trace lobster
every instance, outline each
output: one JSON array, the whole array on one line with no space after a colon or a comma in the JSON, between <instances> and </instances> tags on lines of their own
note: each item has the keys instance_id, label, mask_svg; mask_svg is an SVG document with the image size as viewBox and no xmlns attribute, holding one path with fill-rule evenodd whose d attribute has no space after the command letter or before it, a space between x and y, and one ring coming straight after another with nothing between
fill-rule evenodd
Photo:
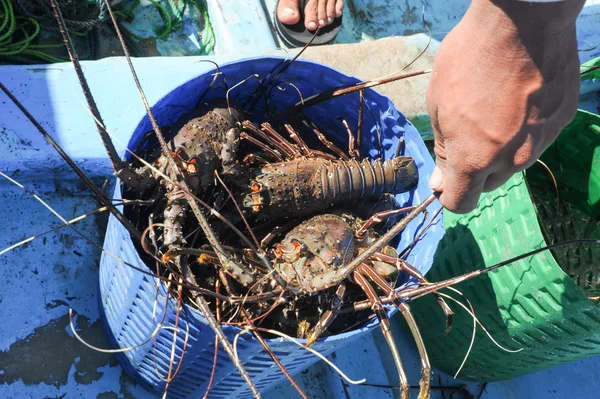
<instances>
[{"instance_id":1,"label":"lobster","mask_svg":"<svg viewBox=\"0 0 600 399\"><path fill-rule=\"evenodd\" d=\"M185 198L185 192L177 182L181 178L195 196L200 196L212 188L214 179L214 172L219 171L225 175L238 176L241 172L237 157L239 142L239 131L235 126L236 121L240 119L241 115L236 109L231 110L218 101L216 103L204 104L178 120L170 129L177 132L167 144L171 154L160 153L153 163L138 169L138 175L150 177L151 182L142 187L142 191L155 190L158 185L163 186L167 203L163 207L164 230L162 242L162 247L166 249L184 246L183 227L190 207ZM132 186L133 191L140 186Z\"/></svg>"},{"instance_id":2,"label":"lobster","mask_svg":"<svg viewBox=\"0 0 600 399\"><path fill-rule=\"evenodd\" d=\"M320 212L340 203L367 197L377 197L383 194L398 194L408 191L416 186L418 175L414 160L410 157L397 157L384 162L378 159L373 162L365 159L361 162L354 160L346 161L342 160L332 161L320 158L311 159L307 158L279 163L268 164L262 167L250 185L252 191L244 196L243 203L244 207L251 209L259 221L274 219L290 213L298 217L302 217Z\"/></svg>"},{"instance_id":3,"label":"lobster","mask_svg":"<svg viewBox=\"0 0 600 399\"><path fill-rule=\"evenodd\" d=\"M383 291L383 298L390 298L408 323L418 348L422 364L421 392L419 397L429 397L431 369L423 342L409 307L398 295L394 288L400 271L406 271L415 276L422 282L426 282L423 276L414 268L399 259L395 250L389 246L385 246L379 251L375 251L357 267L349 271L347 267L358 254L372 251L372 247L378 236L372 228L373 220L365 221L350 213L335 209L330 213L320 214L303 221L288 232L284 238L273 246L270 252L273 257L275 269L285 282L285 290L293 294L287 307L287 313L292 309L299 309L292 298L317 297L316 301L320 304L326 301L326 309L312 327L310 322L311 316L297 315L298 336L305 338L308 346L312 345L327 329L337 317L343 304L348 285L357 286L366 296L366 300L379 320L383 334L391 351L398 373L403 398L407 398L410 387L391 330L389 321L379 291ZM289 323L289 316L284 309L281 324Z\"/></svg>"}]
</instances>

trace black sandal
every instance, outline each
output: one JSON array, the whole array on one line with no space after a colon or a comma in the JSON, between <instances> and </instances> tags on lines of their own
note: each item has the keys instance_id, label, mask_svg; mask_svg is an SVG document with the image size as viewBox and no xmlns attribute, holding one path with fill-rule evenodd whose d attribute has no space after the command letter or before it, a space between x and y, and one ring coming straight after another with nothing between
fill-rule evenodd
<instances>
[{"instance_id":1,"label":"black sandal","mask_svg":"<svg viewBox=\"0 0 600 399\"><path fill-rule=\"evenodd\" d=\"M288 47L304 47L311 39L316 31L317 30L311 31L304 26L304 9L307 2L306 0L299 0L298 6L301 11L301 16L299 21L293 25L287 25L282 23L277 16L277 11L279 4L279 0L275 9L275 26L279 35ZM331 43L336 37L341 27L342 21L342 16L335 18L331 24L321 28L318 34L310 45L321 45Z\"/></svg>"}]
</instances>

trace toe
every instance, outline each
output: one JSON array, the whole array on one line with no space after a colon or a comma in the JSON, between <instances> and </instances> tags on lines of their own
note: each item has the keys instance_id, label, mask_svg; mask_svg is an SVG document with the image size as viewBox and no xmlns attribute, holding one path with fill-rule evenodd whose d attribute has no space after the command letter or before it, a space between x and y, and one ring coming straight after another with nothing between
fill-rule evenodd
<instances>
[{"instance_id":1,"label":"toe","mask_svg":"<svg viewBox=\"0 0 600 399\"><path fill-rule=\"evenodd\" d=\"M277 10L277 16L280 21L284 24L289 25L293 25L297 23L300 19L300 13L298 7L298 0L281 0L278 5Z\"/></svg>"},{"instance_id":2,"label":"toe","mask_svg":"<svg viewBox=\"0 0 600 399\"><path fill-rule=\"evenodd\" d=\"M344 0L337 0L335 5L336 15L338 17L342 16L342 13L344 4Z\"/></svg>"},{"instance_id":3,"label":"toe","mask_svg":"<svg viewBox=\"0 0 600 399\"><path fill-rule=\"evenodd\" d=\"M320 27L323 27L327 25L327 14L326 9L328 1L329 0L318 0L317 10L318 22Z\"/></svg>"},{"instance_id":4,"label":"toe","mask_svg":"<svg viewBox=\"0 0 600 399\"><path fill-rule=\"evenodd\" d=\"M327 0L326 8L327 22L328 25L331 24L336 17L336 12L335 8L336 4L336 0Z\"/></svg>"},{"instance_id":5,"label":"toe","mask_svg":"<svg viewBox=\"0 0 600 399\"><path fill-rule=\"evenodd\" d=\"M310 30L316 30L318 27L318 0L309 0L306 4L304 12L305 27Z\"/></svg>"}]
</instances>

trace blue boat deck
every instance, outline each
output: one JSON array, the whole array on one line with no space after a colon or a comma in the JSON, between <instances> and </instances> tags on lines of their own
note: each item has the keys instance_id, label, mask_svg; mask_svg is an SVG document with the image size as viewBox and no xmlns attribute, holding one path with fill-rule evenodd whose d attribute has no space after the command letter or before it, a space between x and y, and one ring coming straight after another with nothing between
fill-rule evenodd
<instances>
[{"instance_id":1,"label":"blue boat deck","mask_svg":"<svg viewBox=\"0 0 600 399\"><path fill-rule=\"evenodd\" d=\"M110 354L102 354L85 347L74 338L69 326L68 309L73 309L78 330L85 339L100 347L107 348L98 313L98 270L100 251L67 229L61 229L0 256L0 316L0 398L128 398L143 399L159 397L136 385L122 370ZM16 95L93 178L100 185L111 176L111 170L83 101L72 67L68 64L32 66L0 66L0 80ZM202 59L223 63L245 56L275 53L278 45L269 25L276 0L261 3L257 0L227 1L207 0L217 39L214 57L163 57L136 59L134 63L150 103L156 102L168 91L211 67ZM8 174L35 191L67 220L97 207L95 201L7 97L0 94L0 172ZM399 396L397 376L392 358L380 332L376 331L328 357L353 379L366 378L366 383L357 386L344 383L324 362L320 362L295 377L310 398L394 398ZM583 360L507 381L485 384L463 381L434 370L432 398L598 398L600 390L600 357ZM145 113L124 60L119 57L84 63L85 71L106 125L120 149ZM423 1L347 0L344 28L337 40L341 43L352 43L423 31L420 18ZM0 251L19 240L54 227L58 222L47 209L5 179L0 179L0 220L4 221L0 236ZM578 27L581 62L600 55L600 0L588 1ZM468 2L429 0L425 14L436 40L441 40L460 18ZM420 364L414 344L404 332L397 314L392 319L392 326L411 384L418 385ZM102 244L105 215L84 218L77 226L96 243ZM269 399L299 396L289 384L284 383L264 394ZM596 111L599 104L597 92L586 86L591 93L582 98L581 108Z\"/></svg>"}]
</instances>

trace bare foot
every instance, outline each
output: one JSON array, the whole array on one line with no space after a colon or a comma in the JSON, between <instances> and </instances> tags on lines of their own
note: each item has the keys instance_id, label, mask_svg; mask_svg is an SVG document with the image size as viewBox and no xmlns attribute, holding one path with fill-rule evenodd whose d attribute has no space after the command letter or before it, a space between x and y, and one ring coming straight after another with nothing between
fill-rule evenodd
<instances>
[{"instance_id":1,"label":"bare foot","mask_svg":"<svg viewBox=\"0 0 600 399\"><path fill-rule=\"evenodd\" d=\"M316 30L318 26L324 27L332 23L335 18L342 15L344 0L308 0L304 10L304 23L306 28L310 30ZM282 23L288 25L295 25L300 19L300 12L298 8L298 0L280 0L277 10L277 16Z\"/></svg>"}]
</instances>

